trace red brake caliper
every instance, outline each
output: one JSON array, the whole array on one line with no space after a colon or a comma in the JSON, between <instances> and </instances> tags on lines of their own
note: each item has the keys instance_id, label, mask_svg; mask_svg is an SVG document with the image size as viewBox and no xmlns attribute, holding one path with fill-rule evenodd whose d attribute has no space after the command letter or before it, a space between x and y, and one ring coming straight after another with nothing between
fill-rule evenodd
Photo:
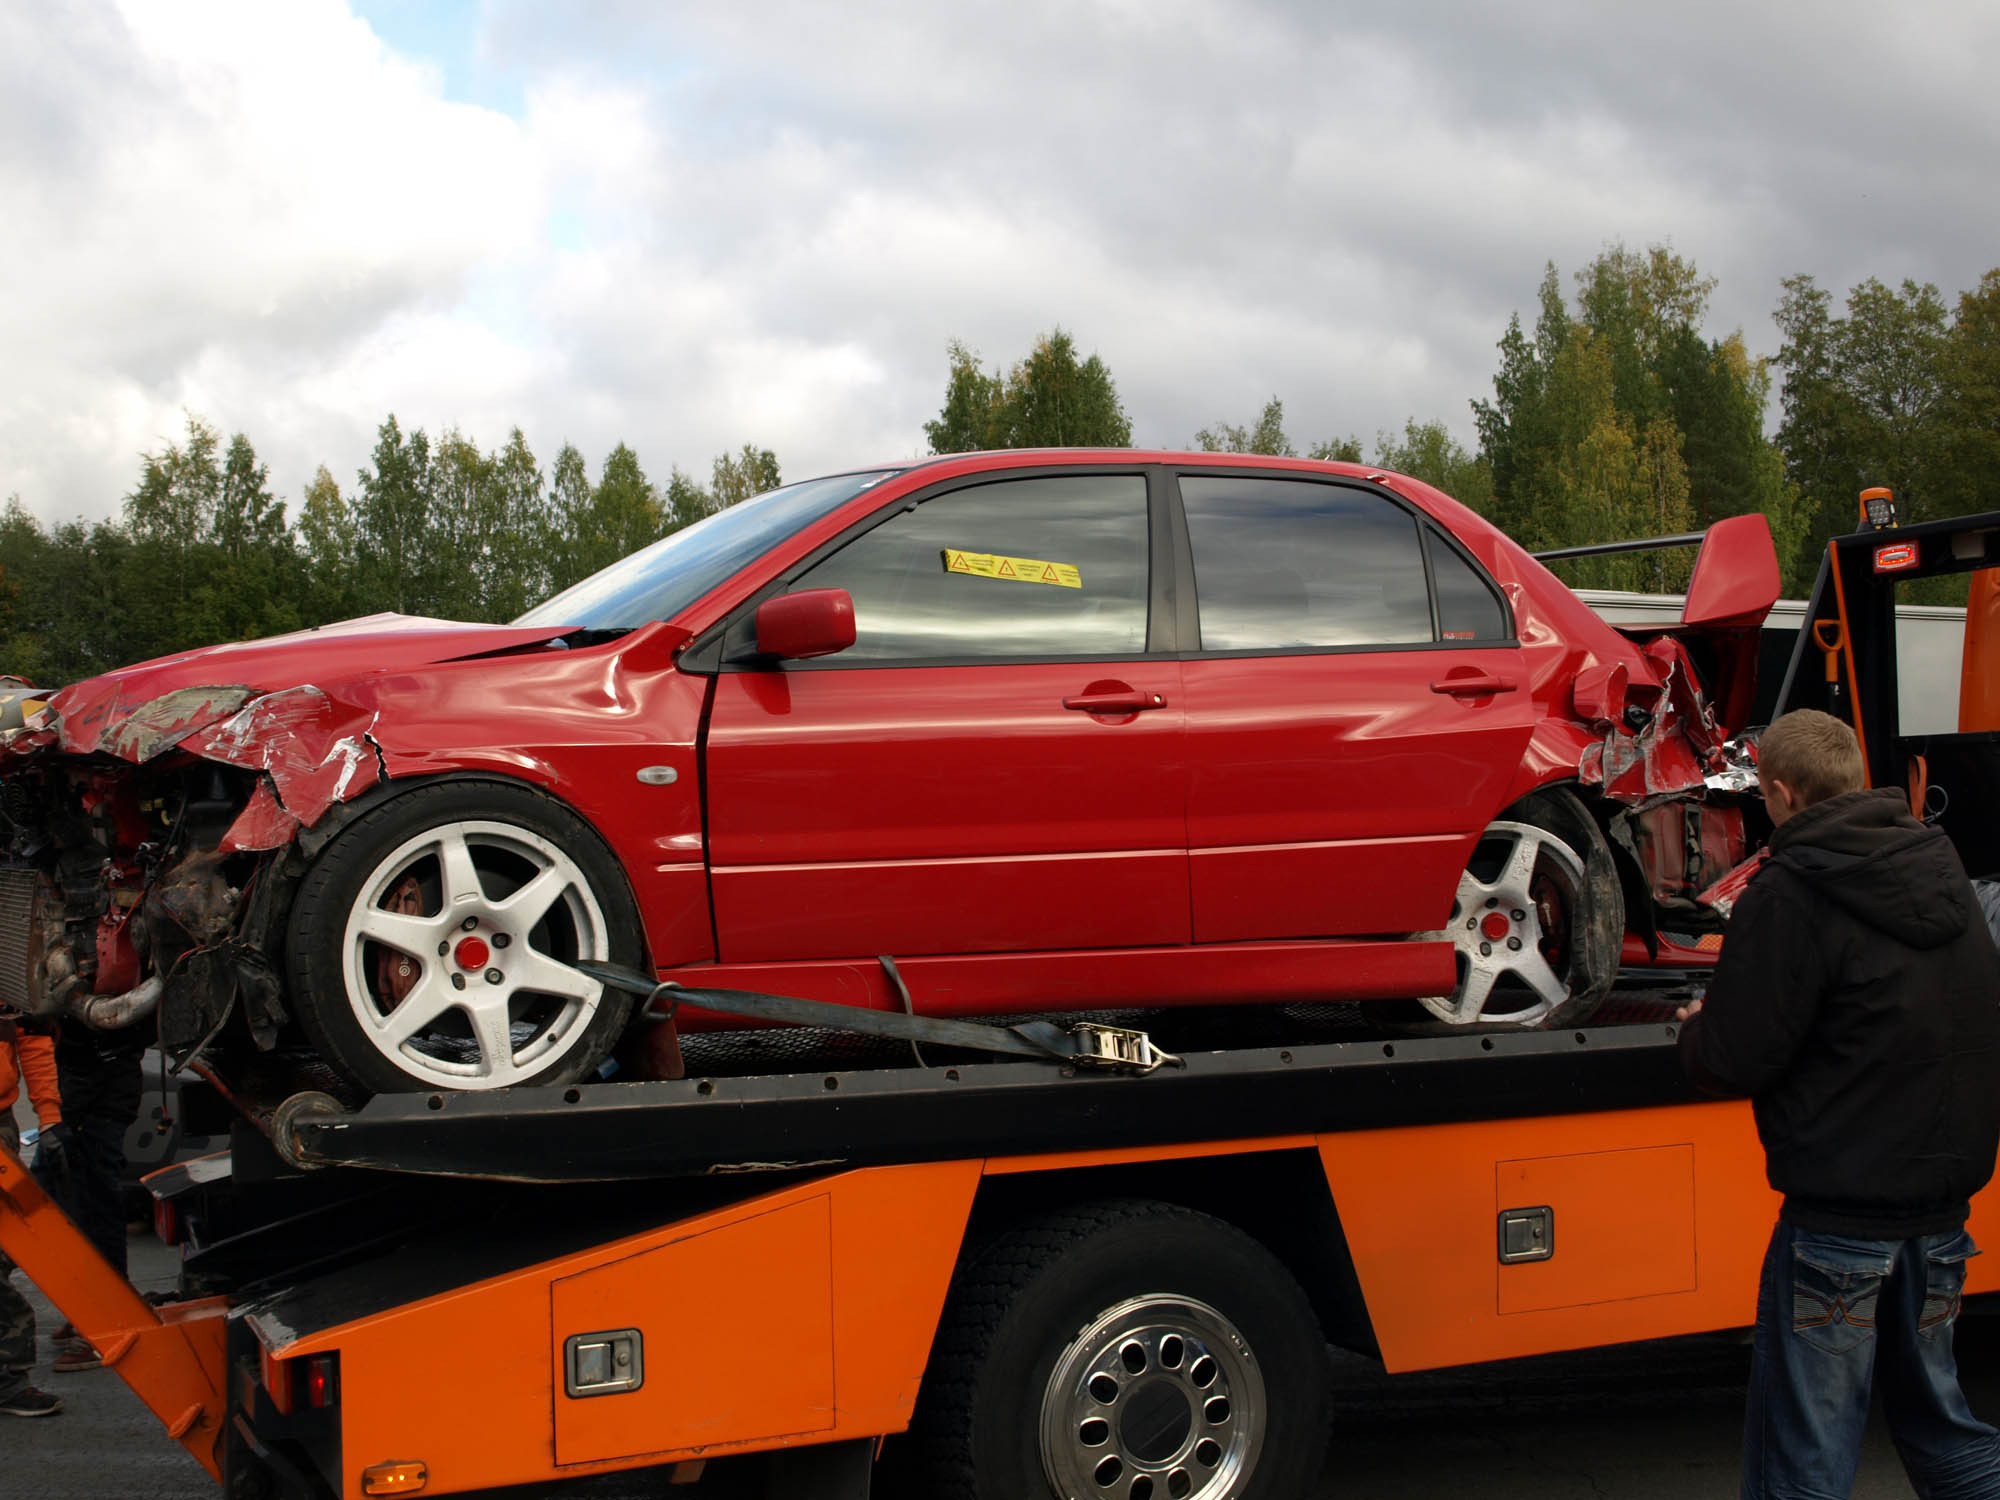
<instances>
[{"instance_id":1,"label":"red brake caliper","mask_svg":"<svg viewBox=\"0 0 2000 1500\"><path fill-rule=\"evenodd\" d=\"M1558 885L1543 873L1531 880L1530 893L1542 929L1541 954L1560 976L1568 927L1564 896Z\"/></svg>"},{"instance_id":2,"label":"red brake caliper","mask_svg":"<svg viewBox=\"0 0 2000 1500\"><path fill-rule=\"evenodd\" d=\"M404 999L421 976L421 964L413 958L378 945L374 961L375 995L385 1015L391 1011ZM423 915L422 890L414 877L405 877L390 894L382 909L400 914Z\"/></svg>"}]
</instances>

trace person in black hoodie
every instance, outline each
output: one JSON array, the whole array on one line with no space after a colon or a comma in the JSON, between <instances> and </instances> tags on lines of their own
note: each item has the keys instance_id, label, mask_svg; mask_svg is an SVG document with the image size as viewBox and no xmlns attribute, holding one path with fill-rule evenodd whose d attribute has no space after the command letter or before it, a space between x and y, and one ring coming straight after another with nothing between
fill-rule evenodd
<instances>
[{"instance_id":1,"label":"person in black hoodie","mask_svg":"<svg viewBox=\"0 0 2000 1500\"><path fill-rule=\"evenodd\" d=\"M1923 1498L2000 1497L2000 1433L1972 1416L1958 1383L1951 1338L1969 1258L1980 1253L1965 1230L1970 1197L1991 1179L2000 1142L2000 959L1955 850L1943 832L1915 821L1899 791L1868 789L1854 733L1838 719L1810 710L1784 715L1767 730L1759 747L1762 790L1775 827L1768 860L1738 901L1709 992L1682 1011L1681 1060L1704 1092L1751 1098L1771 1186L1784 1197L1760 1281L1745 1437L1743 1494L1751 1500L1847 1496L1853 1484L1874 1381L1911 1485Z\"/></svg>"}]
</instances>

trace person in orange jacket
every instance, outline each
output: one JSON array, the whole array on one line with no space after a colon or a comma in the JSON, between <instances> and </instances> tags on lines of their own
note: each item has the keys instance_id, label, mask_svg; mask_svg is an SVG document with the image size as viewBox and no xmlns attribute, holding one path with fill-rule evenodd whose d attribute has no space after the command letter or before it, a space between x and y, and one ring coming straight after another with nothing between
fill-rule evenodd
<instances>
[{"instance_id":1,"label":"person in orange jacket","mask_svg":"<svg viewBox=\"0 0 2000 1500\"><path fill-rule=\"evenodd\" d=\"M0 1017L0 1145L18 1153L20 1142L13 1110L24 1082L42 1131L62 1122L53 1038L20 1030L15 1020ZM11 1282L13 1265L0 1254L0 1414L28 1417L53 1415L63 1409L61 1398L38 1391L27 1380L35 1358L36 1329L33 1308Z\"/></svg>"}]
</instances>

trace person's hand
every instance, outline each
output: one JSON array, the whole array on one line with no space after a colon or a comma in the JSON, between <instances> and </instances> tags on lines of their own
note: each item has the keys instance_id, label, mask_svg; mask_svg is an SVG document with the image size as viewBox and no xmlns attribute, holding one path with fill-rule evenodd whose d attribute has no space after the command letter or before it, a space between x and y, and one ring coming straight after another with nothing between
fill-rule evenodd
<instances>
[{"instance_id":1,"label":"person's hand","mask_svg":"<svg viewBox=\"0 0 2000 1500\"><path fill-rule=\"evenodd\" d=\"M1676 1009L1674 1018L1681 1023L1692 1019L1702 1011L1705 997L1697 996L1687 1004Z\"/></svg>"},{"instance_id":2,"label":"person's hand","mask_svg":"<svg viewBox=\"0 0 2000 1500\"><path fill-rule=\"evenodd\" d=\"M37 1140L36 1174L45 1186L59 1193L68 1193L74 1175L78 1140L76 1129L67 1122L59 1122L44 1129Z\"/></svg>"}]
</instances>

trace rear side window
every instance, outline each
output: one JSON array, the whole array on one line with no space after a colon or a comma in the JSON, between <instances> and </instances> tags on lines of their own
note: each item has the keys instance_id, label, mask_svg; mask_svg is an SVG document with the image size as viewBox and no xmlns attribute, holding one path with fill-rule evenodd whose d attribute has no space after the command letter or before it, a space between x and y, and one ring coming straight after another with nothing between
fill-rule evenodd
<instances>
[{"instance_id":1,"label":"rear side window","mask_svg":"<svg viewBox=\"0 0 2000 1500\"><path fill-rule=\"evenodd\" d=\"M1343 486L1288 479L1184 476L1179 480L1193 557L1203 651L1430 643L1434 637L1420 531L1411 514L1381 498Z\"/></svg>"},{"instance_id":2,"label":"rear side window","mask_svg":"<svg viewBox=\"0 0 2000 1500\"><path fill-rule=\"evenodd\" d=\"M1439 633L1442 640L1496 641L1509 638L1505 609L1493 587L1459 552L1435 533L1426 528L1425 543L1429 550L1436 593Z\"/></svg>"},{"instance_id":3,"label":"rear side window","mask_svg":"<svg viewBox=\"0 0 2000 1500\"><path fill-rule=\"evenodd\" d=\"M1139 655L1145 651L1149 586L1149 534L1145 480L1139 475L1065 475L999 482L946 493L872 528L797 580L793 589L840 587L853 596L857 641L833 662L1019 657Z\"/></svg>"}]
</instances>

